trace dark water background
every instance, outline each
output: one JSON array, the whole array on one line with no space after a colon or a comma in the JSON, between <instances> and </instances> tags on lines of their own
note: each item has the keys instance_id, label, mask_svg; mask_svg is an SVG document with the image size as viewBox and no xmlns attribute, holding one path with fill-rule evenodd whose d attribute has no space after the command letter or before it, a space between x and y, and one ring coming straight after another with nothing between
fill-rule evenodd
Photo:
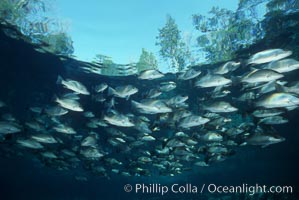
<instances>
[{"instance_id":1,"label":"dark water background","mask_svg":"<svg viewBox=\"0 0 299 200\"><path fill-rule=\"evenodd\" d=\"M288 119L290 120L289 124L277 126L278 132L286 138L285 142L264 148L248 146L240 148L235 155L222 162L214 164L206 168L198 168L192 172L188 172L176 177L169 177L157 176L140 178L136 177L130 177L112 176L110 180L87 173L89 180L85 182L75 181L74 175L84 173L82 168L71 171L58 171L49 167L44 167L29 155L19 156L11 155L6 151L1 150L0 163L0 199L41 199L45 200L52 199L92 199L96 200L105 199L201 199L207 199L206 195L167 195L162 198L159 194L155 195L144 195L128 194L123 191L124 184L145 183L158 183L168 185L175 183L199 185L211 183L225 185L257 184L270 186L275 185L288 185L293 186L294 194L286 197L299 200L298 192L299 180L299 143L299 111L289 113ZM136 77L112 78L86 75L63 66L62 62L55 56L48 54L42 54L35 51L32 46L20 40L12 39L4 35L1 30L0 35L0 98L11 105L11 113L21 120L26 118L28 108L32 106L32 102L47 103L52 101L53 94L57 93L56 79L59 74L65 77L70 76L89 85L95 82L104 81L116 85L122 82L134 83ZM76 65L75 61L71 61L69 66ZM282 199L282 195L277 195L275 199ZM241 194L238 199L245 199ZM259 51L256 46L254 52ZM210 195L216 198L218 195ZM294 76L299 78L298 73Z\"/></svg>"}]
</instances>

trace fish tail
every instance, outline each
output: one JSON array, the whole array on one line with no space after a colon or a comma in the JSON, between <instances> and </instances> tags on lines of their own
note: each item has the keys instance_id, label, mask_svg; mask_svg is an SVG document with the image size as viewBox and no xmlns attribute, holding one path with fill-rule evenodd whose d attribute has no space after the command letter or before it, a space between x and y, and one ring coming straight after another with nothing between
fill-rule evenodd
<instances>
[{"instance_id":1,"label":"fish tail","mask_svg":"<svg viewBox=\"0 0 299 200\"><path fill-rule=\"evenodd\" d=\"M246 66L251 65L251 59L244 59L240 61L241 65L240 63L242 69L244 69Z\"/></svg>"},{"instance_id":2,"label":"fish tail","mask_svg":"<svg viewBox=\"0 0 299 200\"><path fill-rule=\"evenodd\" d=\"M277 92L288 92L287 87L284 86L276 82L275 84L275 88Z\"/></svg>"},{"instance_id":3,"label":"fish tail","mask_svg":"<svg viewBox=\"0 0 299 200\"><path fill-rule=\"evenodd\" d=\"M239 98L233 97L232 96L232 101L235 102L239 102L240 101Z\"/></svg>"},{"instance_id":4,"label":"fish tail","mask_svg":"<svg viewBox=\"0 0 299 200\"><path fill-rule=\"evenodd\" d=\"M59 99L57 95L55 93L53 97L52 98L52 99L54 102L58 102Z\"/></svg>"},{"instance_id":5,"label":"fish tail","mask_svg":"<svg viewBox=\"0 0 299 200\"><path fill-rule=\"evenodd\" d=\"M62 84L63 79L59 74L56 82L56 84Z\"/></svg>"},{"instance_id":6,"label":"fish tail","mask_svg":"<svg viewBox=\"0 0 299 200\"><path fill-rule=\"evenodd\" d=\"M231 76L232 85L235 86L240 84L242 80L242 77L238 76Z\"/></svg>"},{"instance_id":7,"label":"fish tail","mask_svg":"<svg viewBox=\"0 0 299 200\"><path fill-rule=\"evenodd\" d=\"M137 108L138 108L138 102L137 102L133 100L131 102L132 107Z\"/></svg>"},{"instance_id":8,"label":"fish tail","mask_svg":"<svg viewBox=\"0 0 299 200\"><path fill-rule=\"evenodd\" d=\"M249 144L246 142L241 143L239 146L245 146Z\"/></svg>"},{"instance_id":9,"label":"fish tail","mask_svg":"<svg viewBox=\"0 0 299 200\"><path fill-rule=\"evenodd\" d=\"M114 95L115 94L115 90L111 87L109 87L108 90L108 96Z\"/></svg>"}]
</instances>

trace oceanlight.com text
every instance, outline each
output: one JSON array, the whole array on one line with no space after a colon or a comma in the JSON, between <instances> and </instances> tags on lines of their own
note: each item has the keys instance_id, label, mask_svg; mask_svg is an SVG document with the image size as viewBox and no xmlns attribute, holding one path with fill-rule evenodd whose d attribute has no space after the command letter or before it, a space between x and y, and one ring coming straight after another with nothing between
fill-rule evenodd
<instances>
[{"instance_id":1,"label":"oceanlight.com text","mask_svg":"<svg viewBox=\"0 0 299 200\"><path fill-rule=\"evenodd\" d=\"M157 194L164 195L169 193L178 194L201 194L207 192L213 194L224 194L245 193L251 195L258 193L274 193L281 194L279 193L292 194L293 192L293 186L270 186L255 184L256 185L242 184L233 186L223 185L211 184L207 184L197 185L189 183L183 184L178 184L166 185L154 183L155 184L148 184L138 183L133 185L127 183L124 187L125 192L133 192L137 194Z\"/></svg>"}]
</instances>

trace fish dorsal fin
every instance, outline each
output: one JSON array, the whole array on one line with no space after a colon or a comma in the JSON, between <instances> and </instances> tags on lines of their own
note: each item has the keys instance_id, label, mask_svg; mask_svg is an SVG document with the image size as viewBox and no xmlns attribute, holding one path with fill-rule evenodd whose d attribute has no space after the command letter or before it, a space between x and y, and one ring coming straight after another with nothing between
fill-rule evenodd
<instances>
[{"instance_id":1,"label":"fish dorsal fin","mask_svg":"<svg viewBox=\"0 0 299 200\"><path fill-rule=\"evenodd\" d=\"M253 72L258 70L258 69L252 66L251 65L250 70Z\"/></svg>"},{"instance_id":2,"label":"fish dorsal fin","mask_svg":"<svg viewBox=\"0 0 299 200\"><path fill-rule=\"evenodd\" d=\"M62 84L63 80L63 79L59 74L57 78L56 84Z\"/></svg>"},{"instance_id":3,"label":"fish dorsal fin","mask_svg":"<svg viewBox=\"0 0 299 200\"><path fill-rule=\"evenodd\" d=\"M255 135L262 135L263 131L262 127L258 125L256 128Z\"/></svg>"},{"instance_id":4,"label":"fish dorsal fin","mask_svg":"<svg viewBox=\"0 0 299 200\"><path fill-rule=\"evenodd\" d=\"M276 82L275 84L275 88L277 92L287 92L287 88L280 84Z\"/></svg>"},{"instance_id":5,"label":"fish dorsal fin","mask_svg":"<svg viewBox=\"0 0 299 200\"><path fill-rule=\"evenodd\" d=\"M262 146L261 147L261 148L265 148L269 146L271 144L266 144Z\"/></svg>"},{"instance_id":6,"label":"fish dorsal fin","mask_svg":"<svg viewBox=\"0 0 299 200\"><path fill-rule=\"evenodd\" d=\"M115 90L111 87L109 87L108 90L108 96L114 95L115 94Z\"/></svg>"},{"instance_id":7,"label":"fish dorsal fin","mask_svg":"<svg viewBox=\"0 0 299 200\"><path fill-rule=\"evenodd\" d=\"M222 85L220 86L214 87L216 88L212 91L215 92L219 92L225 87Z\"/></svg>"},{"instance_id":8,"label":"fish dorsal fin","mask_svg":"<svg viewBox=\"0 0 299 200\"><path fill-rule=\"evenodd\" d=\"M206 76L212 76L213 75L213 71L211 69L207 69L207 73Z\"/></svg>"},{"instance_id":9,"label":"fish dorsal fin","mask_svg":"<svg viewBox=\"0 0 299 200\"><path fill-rule=\"evenodd\" d=\"M247 144L247 142L244 142L239 145L240 146L246 146Z\"/></svg>"}]
</instances>

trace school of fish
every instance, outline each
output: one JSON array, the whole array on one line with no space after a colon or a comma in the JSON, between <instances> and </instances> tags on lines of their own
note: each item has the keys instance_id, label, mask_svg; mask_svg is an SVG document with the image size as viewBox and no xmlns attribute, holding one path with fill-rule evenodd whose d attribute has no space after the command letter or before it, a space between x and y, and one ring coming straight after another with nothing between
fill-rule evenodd
<instances>
[{"instance_id":1,"label":"school of fish","mask_svg":"<svg viewBox=\"0 0 299 200\"><path fill-rule=\"evenodd\" d=\"M8 142L14 146L18 155L31 154L45 165L62 170L70 170L82 167L87 171L100 176L110 177L114 174L119 174L125 176L150 176L154 174L169 176L174 176L190 170L196 170L200 167L207 167L215 163L223 161L236 153L238 149L249 144L264 147L286 141L282 133L278 133L275 127L288 122L286 112L296 112L299 105L299 81L289 82L289 75L295 70L299 69L299 62L292 58L287 58L292 55L291 51L280 49L269 49L251 55L246 61L230 61L220 65L212 66L208 69L197 67L190 67L169 80L165 80L166 75L154 69L143 71L135 77L137 84L120 84L116 81L109 83L100 81L91 87L86 87L85 84L68 77L59 76L57 80L57 87L65 92L58 94L53 94L54 98L49 105L38 106L30 104L28 119L22 124L16 117L9 113L9 102L0 99L0 111L2 115L0 126L1 147ZM91 73L98 74L99 69L84 67L85 75ZM76 177L80 180L87 180L83 175ZM86 109L86 101L93 106Z\"/></svg>"}]
</instances>

